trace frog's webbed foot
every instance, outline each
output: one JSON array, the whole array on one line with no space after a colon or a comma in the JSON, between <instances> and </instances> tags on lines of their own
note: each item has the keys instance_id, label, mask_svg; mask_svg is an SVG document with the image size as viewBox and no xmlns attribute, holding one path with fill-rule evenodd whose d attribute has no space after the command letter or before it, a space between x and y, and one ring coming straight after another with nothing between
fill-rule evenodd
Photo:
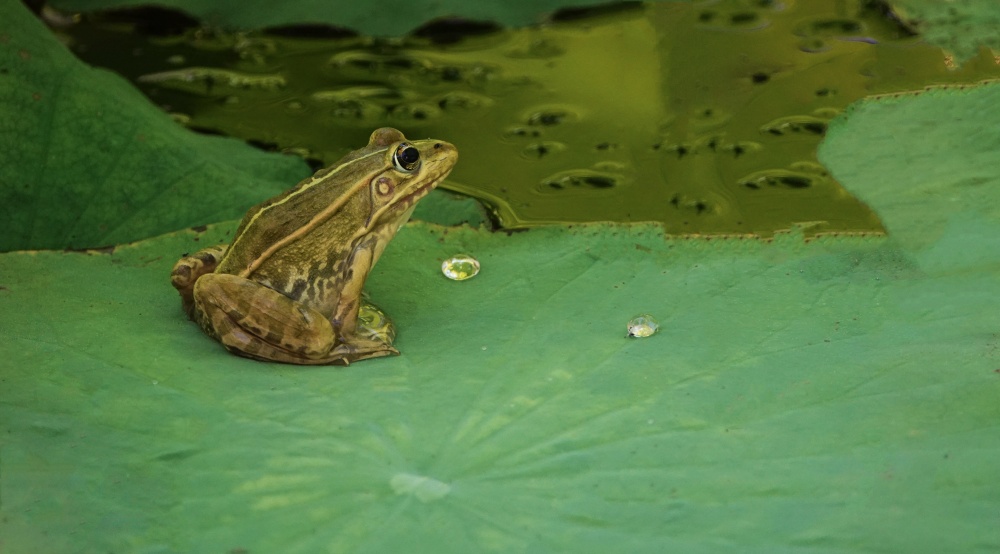
<instances>
[{"instance_id":1,"label":"frog's webbed foot","mask_svg":"<svg viewBox=\"0 0 1000 554\"><path fill-rule=\"evenodd\" d=\"M330 321L319 312L255 282L234 275L213 273L204 276L195 283L193 294L195 303L195 319L208 334L216 338L230 351L240 355L265 360L299 364L347 364L354 361L399 353L386 342L353 336L339 337Z\"/></svg>"},{"instance_id":2,"label":"frog's webbed foot","mask_svg":"<svg viewBox=\"0 0 1000 554\"><path fill-rule=\"evenodd\" d=\"M178 291L181 297L183 309L188 316L193 319L194 302L193 295L194 283L202 276L213 272L227 249L227 245L219 245L200 250L194 254L182 257L175 265L171 274L171 283Z\"/></svg>"},{"instance_id":3,"label":"frog's webbed foot","mask_svg":"<svg viewBox=\"0 0 1000 554\"><path fill-rule=\"evenodd\" d=\"M367 359L395 355L399 355L399 351L390 345L378 339L372 339L356 336L340 343L331 354L335 360L339 359L341 361L327 362L317 362L320 363L341 363L345 365L351 362Z\"/></svg>"}]
</instances>

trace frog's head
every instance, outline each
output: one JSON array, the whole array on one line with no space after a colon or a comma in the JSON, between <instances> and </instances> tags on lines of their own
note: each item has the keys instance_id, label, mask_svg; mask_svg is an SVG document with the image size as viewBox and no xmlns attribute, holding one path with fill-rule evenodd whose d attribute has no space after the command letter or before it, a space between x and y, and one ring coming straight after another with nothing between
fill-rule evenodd
<instances>
[{"instance_id":1,"label":"frog's head","mask_svg":"<svg viewBox=\"0 0 1000 554\"><path fill-rule=\"evenodd\" d=\"M408 141L400 131L390 128L382 128L373 132L367 146L351 153L329 167L302 181L294 188L251 209L244 218L229 250L217 269L247 277L264 266L272 266L270 273L288 274L281 280L290 281L295 267L323 266L322 273L329 273L336 266L351 268L351 262L338 263L363 253L370 255L370 267L399 228L409 217L417 201L424 197L446 177L457 161L457 150L449 143L432 139Z\"/></svg>"},{"instance_id":2,"label":"frog's head","mask_svg":"<svg viewBox=\"0 0 1000 554\"><path fill-rule=\"evenodd\" d=\"M408 141L399 130L389 128L380 128L371 135L368 148L375 152L379 152L382 159L381 170L372 176L368 183L368 195L360 194L355 199L368 209L356 211L368 211L364 222L365 234L375 233L380 236L381 242L390 238L402 224L407 221L417 202L437 186L451 171L458 159L457 150L451 143L432 139Z\"/></svg>"}]
</instances>

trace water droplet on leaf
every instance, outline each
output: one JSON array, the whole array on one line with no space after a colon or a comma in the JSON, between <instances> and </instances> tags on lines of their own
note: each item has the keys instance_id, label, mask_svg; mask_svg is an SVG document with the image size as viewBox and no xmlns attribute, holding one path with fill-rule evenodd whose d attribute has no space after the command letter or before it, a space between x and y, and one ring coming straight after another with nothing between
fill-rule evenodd
<instances>
[{"instance_id":1,"label":"water droplet on leaf","mask_svg":"<svg viewBox=\"0 0 1000 554\"><path fill-rule=\"evenodd\" d=\"M628 337L639 338L649 337L658 331L659 325L655 318L648 314L642 314L631 319L627 325Z\"/></svg>"},{"instance_id":2,"label":"water droplet on leaf","mask_svg":"<svg viewBox=\"0 0 1000 554\"><path fill-rule=\"evenodd\" d=\"M478 274L480 267L480 263L474 258L468 255L458 255L445 260L442 264L442 272L448 279L459 281L471 278Z\"/></svg>"}]
</instances>

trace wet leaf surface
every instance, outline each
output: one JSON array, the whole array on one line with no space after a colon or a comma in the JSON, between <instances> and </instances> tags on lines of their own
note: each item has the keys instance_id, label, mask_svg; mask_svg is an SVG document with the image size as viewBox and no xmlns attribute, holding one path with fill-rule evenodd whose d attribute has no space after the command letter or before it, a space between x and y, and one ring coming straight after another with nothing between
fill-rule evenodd
<instances>
[{"instance_id":1,"label":"wet leaf surface","mask_svg":"<svg viewBox=\"0 0 1000 554\"><path fill-rule=\"evenodd\" d=\"M503 234L414 223L400 231L367 287L398 325L401 356L337 368L304 368L260 363L230 356L183 318L166 274L179 253L228 238L232 224L168 235L101 253L25 252L0 255L0 309L5 315L1 406L4 503L0 534L10 551L132 550L165 552L434 550L442 552L533 550L660 552L669 547L690 552L856 551L860 550L989 552L1000 546L992 525L1000 492L996 478L1000 387L998 178L995 172L1000 123L989 121L1000 87L865 102L833 125L821 155L837 176L882 214L891 236L806 239L798 232L773 240L665 239L657 226L596 225ZM452 282L440 275L440 261L460 250L477 256L483 271L470 281ZM642 312L656 316L662 330L646 339L626 339L626 322Z\"/></svg>"}]
</instances>

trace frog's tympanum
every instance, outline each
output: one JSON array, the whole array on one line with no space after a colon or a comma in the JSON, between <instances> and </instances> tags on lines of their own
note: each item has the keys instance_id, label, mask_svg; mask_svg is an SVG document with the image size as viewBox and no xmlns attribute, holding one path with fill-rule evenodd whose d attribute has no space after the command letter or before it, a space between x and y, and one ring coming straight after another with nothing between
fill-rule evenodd
<instances>
[{"instance_id":1,"label":"frog's tympanum","mask_svg":"<svg viewBox=\"0 0 1000 554\"><path fill-rule=\"evenodd\" d=\"M229 246L212 247L182 258L173 268L172 283L180 293L185 312L210 335L236 354L258 359L301 364L341 364L399 353L391 344L393 335L359 323L363 284L389 241L408 219L416 203L444 179L458 159L455 146L438 140L407 140L400 131L383 127L372 134L368 145L299 183L296 187L247 211Z\"/></svg>"}]
</instances>

